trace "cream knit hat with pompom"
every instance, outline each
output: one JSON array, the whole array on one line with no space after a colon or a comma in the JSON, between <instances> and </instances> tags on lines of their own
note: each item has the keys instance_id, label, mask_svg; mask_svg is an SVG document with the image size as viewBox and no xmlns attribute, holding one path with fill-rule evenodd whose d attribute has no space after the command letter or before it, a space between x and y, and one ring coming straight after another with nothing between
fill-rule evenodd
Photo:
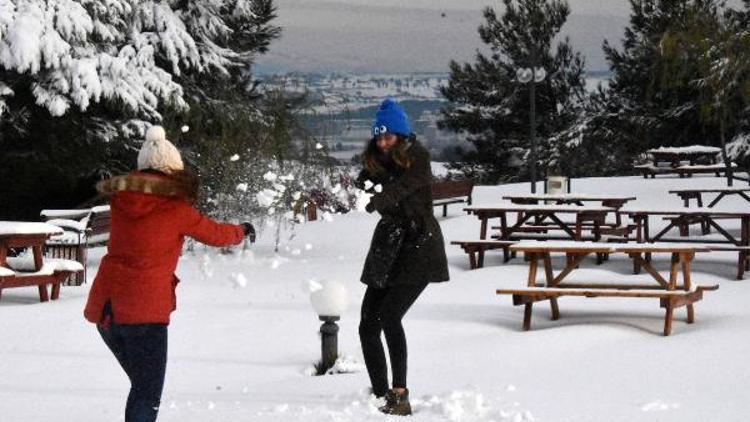
<instances>
[{"instance_id":1,"label":"cream knit hat with pompom","mask_svg":"<svg viewBox=\"0 0 750 422\"><path fill-rule=\"evenodd\" d=\"M137 160L138 170L153 169L169 174L174 172L184 170L184 165L181 156L178 150L172 143L167 140L165 131L162 126L152 126L147 130L145 141L139 152Z\"/></svg>"}]
</instances>

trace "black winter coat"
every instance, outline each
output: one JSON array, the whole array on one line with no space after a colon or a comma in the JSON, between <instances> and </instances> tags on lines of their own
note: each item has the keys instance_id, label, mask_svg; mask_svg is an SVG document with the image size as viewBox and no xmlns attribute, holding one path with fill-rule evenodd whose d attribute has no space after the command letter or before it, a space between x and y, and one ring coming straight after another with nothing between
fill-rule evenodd
<instances>
[{"instance_id":1,"label":"black winter coat","mask_svg":"<svg viewBox=\"0 0 750 422\"><path fill-rule=\"evenodd\" d=\"M383 163L387 173L372 175L364 168L356 181L362 189L368 179L374 186L381 185L383 190L379 193L372 188L368 191L373 194L370 208L379 212L382 217L375 229L360 281L370 286L379 288L403 284L419 284L448 281L449 275L442 232L433 212L431 184L432 178L429 153L417 140L409 140L407 152L412 160L412 167L407 170L401 169L384 157Z\"/></svg>"}]
</instances>

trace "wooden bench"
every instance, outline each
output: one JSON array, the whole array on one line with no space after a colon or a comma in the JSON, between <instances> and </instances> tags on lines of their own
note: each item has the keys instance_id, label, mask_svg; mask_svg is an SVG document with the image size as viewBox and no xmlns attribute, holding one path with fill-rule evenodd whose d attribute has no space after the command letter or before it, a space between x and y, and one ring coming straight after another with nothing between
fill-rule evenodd
<instances>
[{"instance_id":1,"label":"wooden bench","mask_svg":"<svg viewBox=\"0 0 750 422\"><path fill-rule=\"evenodd\" d=\"M447 206L451 204L464 203L472 206L472 195L474 186L476 181L472 179L467 180L437 182L432 184L433 206L443 206L443 217L447 217Z\"/></svg>"},{"instance_id":2,"label":"wooden bench","mask_svg":"<svg viewBox=\"0 0 750 422\"><path fill-rule=\"evenodd\" d=\"M533 303L541 301L550 301L553 321L559 319L560 315L557 299L564 296L640 298L660 299L660 305L665 309L664 332L665 337L671 333L674 309L683 306L687 307L688 323L694 323L694 313L693 304L703 298L703 292L718 289L718 285L693 285L691 278L691 262L696 252L703 252L709 249L691 246L652 244L610 244L579 242L562 242L555 244L544 244L547 242L522 242L510 247L512 251L524 252L529 258L529 273L526 288L499 289L495 292L499 295L512 295L514 306L525 305L523 330L530 330ZM609 280L604 283L572 283L563 281L571 272L578 268L585 257L591 254L602 254L625 253L645 269L656 281L655 285L632 284L624 283L615 284ZM664 278L641 254L666 253L672 254L669 278ZM551 253L564 253L575 258L568 261L565 268L555 276L551 266ZM537 281L538 259L544 261L545 282L540 285ZM679 270L682 270L682 285L677 284Z\"/></svg>"},{"instance_id":3,"label":"wooden bench","mask_svg":"<svg viewBox=\"0 0 750 422\"><path fill-rule=\"evenodd\" d=\"M484 260L485 252L491 250L502 249L504 254L504 261L507 262L510 258L509 247L516 243L511 241L481 240L472 240L470 241L452 241L451 244L459 246L469 255L470 267L472 269L482 268L484 265Z\"/></svg>"},{"instance_id":4,"label":"wooden bench","mask_svg":"<svg viewBox=\"0 0 750 422\"><path fill-rule=\"evenodd\" d=\"M84 270L71 276L64 284L69 285L82 285L86 279L87 247L106 245L109 238L110 222L110 206L98 206L90 209L70 210L44 210L41 214L42 219L49 223L65 230L62 236L51 238L45 243L45 255L52 258L59 258L77 261L83 265Z\"/></svg>"}]
</instances>

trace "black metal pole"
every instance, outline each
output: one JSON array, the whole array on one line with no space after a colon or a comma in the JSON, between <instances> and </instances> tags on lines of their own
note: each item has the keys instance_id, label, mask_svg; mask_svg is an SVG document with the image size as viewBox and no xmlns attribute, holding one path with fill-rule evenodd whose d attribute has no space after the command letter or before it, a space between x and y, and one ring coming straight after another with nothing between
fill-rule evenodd
<instances>
[{"instance_id":1,"label":"black metal pole","mask_svg":"<svg viewBox=\"0 0 750 422\"><path fill-rule=\"evenodd\" d=\"M335 321L341 319L337 316L320 316L319 319L324 322L320 327L321 341L321 362L318 371L319 375L324 375L329 369L333 367L338 357L337 335L339 328Z\"/></svg>"},{"instance_id":2,"label":"black metal pole","mask_svg":"<svg viewBox=\"0 0 750 422\"><path fill-rule=\"evenodd\" d=\"M531 193L536 194L537 170L536 166L537 164L536 137L536 107L535 102L536 88L535 73L530 83L530 123L531 127L530 150L530 165L531 187ZM534 67L531 72L535 72Z\"/></svg>"}]
</instances>

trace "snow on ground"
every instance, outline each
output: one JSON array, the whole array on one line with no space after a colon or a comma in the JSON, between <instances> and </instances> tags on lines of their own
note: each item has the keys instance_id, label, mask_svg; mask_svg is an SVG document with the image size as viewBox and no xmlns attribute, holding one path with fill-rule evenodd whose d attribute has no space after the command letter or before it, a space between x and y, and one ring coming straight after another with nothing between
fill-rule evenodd
<instances>
[{"instance_id":1,"label":"snow on ground","mask_svg":"<svg viewBox=\"0 0 750 422\"><path fill-rule=\"evenodd\" d=\"M521 258L503 266L500 254L489 255L485 269L470 271L461 249L447 245L452 281L430 287L405 319L410 348L409 379L416 421L630 421L745 421L750 407L746 394L750 383L750 309L747 305L750 281L734 281L736 253L700 255L693 269L695 282L719 282L721 288L696 305L696 324L684 324L685 309L678 310L672 337L661 337L663 313L655 300L563 298L561 302L562 320L550 322L548 306L536 306L531 332L521 332L522 308L512 307L510 297L496 297L495 288L524 285L527 270ZM358 306L364 291L358 279L377 217L355 212L328 222L307 223L277 256L272 251L272 229L262 233L258 244L245 253L226 256L202 247L184 255L179 266L178 308L170 327L169 363L160 421L364 421L397 420L376 413L377 402L367 397L368 378L365 372L318 377L306 375L319 355L318 321L310 306L307 287L310 280L337 279L348 286L352 307L342 316L339 343L348 367L356 369L362 358L357 334ZM36 288L4 289L0 306L0 421L61 421L121 421L128 386L125 376L90 324L81 315L89 285L63 288L59 301L39 303ZM636 208L676 208L682 201L666 192L673 188L722 186L722 180L712 177L643 179L637 177L573 180L575 193L637 195ZM587 261L576 276L582 279L648 279L630 275L630 262L615 255L601 268ZM447 240L478 237L479 223L455 205L441 222ZM502 195L528 192L528 184L476 188L475 205L498 203ZM721 209L747 209L748 205L733 197L720 203ZM89 278L93 277L102 249L91 252ZM667 258L657 255L657 265L664 270ZM563 257L553 259L559 268Z\"/></svg>"}]
</instances>

